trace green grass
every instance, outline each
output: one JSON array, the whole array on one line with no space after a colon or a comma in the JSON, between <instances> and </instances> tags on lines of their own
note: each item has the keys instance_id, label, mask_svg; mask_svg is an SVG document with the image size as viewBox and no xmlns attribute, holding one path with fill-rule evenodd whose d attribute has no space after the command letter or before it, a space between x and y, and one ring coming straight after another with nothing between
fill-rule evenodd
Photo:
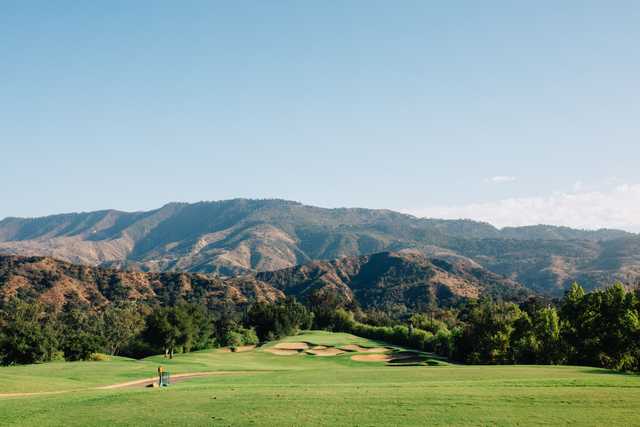
<instances>
[{"instance_id":1,"label":"green grass","mask_svg":"<svg viewBox=\"0 0 640 427\"><path fill-rule=\"evenodd\" d=\"M506 366L464 366L445 364L440 366L390 367L382 363L351 362L350 355L323 358L308 355L278 356L260 351L229 353L214 350L178 355L172 362L156 356L139 362L120 358L107 362L56 363L29 366L0 368L0 393L64 390L78 390L63 394L6 398L0 398L0 425L40 426L57 425L75 426L98 425L374 425L635 425L639 425L640 376L619 374L606 370L580 367ZM175 384L165 389L143 389L92 390L91 387L153 376L159 363L173 373L214 370L223 371L243 371L236 374L199 378ZM338 346L350 343L371 346L378 343L344 334L313 332L285 340Z\"/></svg>"}]
</instances>

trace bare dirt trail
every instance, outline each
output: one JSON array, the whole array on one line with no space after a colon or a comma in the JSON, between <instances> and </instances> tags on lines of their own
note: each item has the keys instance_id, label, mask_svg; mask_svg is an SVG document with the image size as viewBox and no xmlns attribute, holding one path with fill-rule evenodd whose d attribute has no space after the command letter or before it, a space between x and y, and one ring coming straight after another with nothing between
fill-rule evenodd
<instances>
[{"instance_id":1,"label":"bare dirt trail","mask_svg":"<svg viewBox=\"0 0 640 427\"><path fill-rule=\"evenodd\" d=\"M0 393L0 398L19 397L41 396L46 395L51 395L62 394L81 390L64 390L60 391L37 392L22 392L8 393Z\"/></svg>"},{"instance_id":2,"label":"bare dirt trail","mask_svg":"<svg viewBox=\"0 0 640 427\"><path fill-rule=\"evenodd\" d=\"M62 394L76 392L95 390L108 390L130 388L143 388L158 382L158 376L143 379L118 383L102 386L88 388L40 392L30 392L0 393L0 398L23 397L31 397ZM201 377L224 375L242 374L268 372L270 371L211 371L207 372L196 372L171 375L171 383L175 383L180 382L194 378Z\"/></svg>"},{"instance_id":3,"label":"bare dirt trail","mask_svg":"<svg viewBox=\"0 0 640 427\"><path fill-rule=\"evenodd\" d=\"M196 372L180 374L172 374L170 378L171 383L175 383L198 377L239 374L254 373L259 371L209 371L207 372ZM99 390L105 390L136 387L141 386L145 387L158 381L158 376L150 377L150 378L114 384L93 388Z\"/></svg>"}]
</instances>

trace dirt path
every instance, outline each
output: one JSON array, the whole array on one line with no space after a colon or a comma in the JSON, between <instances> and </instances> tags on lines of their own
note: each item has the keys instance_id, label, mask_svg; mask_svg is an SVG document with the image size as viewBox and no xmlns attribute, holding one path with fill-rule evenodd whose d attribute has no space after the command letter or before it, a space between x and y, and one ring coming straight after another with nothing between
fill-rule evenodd
<instances>
[{"instance_id":1,"label":"dirt path","mask_svg":"<svg viewBox=\"0 0 640 427\"><path fill-rule=\"evenodd\" d=\"M65 390L61 391L57 391L39 392L26 392L22 393L18 392L12 393L0 393L0 398L11 397L23 397L36 396L49 395L62 394L70 392L75 390ZM80 390L76 390L74 391L78 391Z\"/></svg>"},{"instance_id":2,"label":"dirt path","mask_svg":"<svg viewBox=\"0 0 640 427\"><path fill-rule=\"evenodd\" d=\"M0 393L0 398L19 397L30 397L61 394L75 392L94 390L108 390L128 388L141 388L146 387L158 381L158 376L148 378L102 386L80 389L39 392L32 392ZM265 371L210 371L208 372L196 372L180 374L175 374L171 375L171 383L175 383L199 377L240 374L267 372Z\"/></svg>"},{"instance_id":3,"label":"dirt path","mask_svg":"<svg viewBox=\"0 0 640 427\"><path fill-rule=\"evenodd\" d=\"M208 372L196 372L180 374L172 374L170 378L171 383L176 383L193 378L200 377L220 375L241 374L254 372L256 371L210 371ZM103 390L126 388L136 387L140 386L145 387L158 381L158 376L132 381L114 384L94 388L94 389Z\"/></svg>"}]
</instances>

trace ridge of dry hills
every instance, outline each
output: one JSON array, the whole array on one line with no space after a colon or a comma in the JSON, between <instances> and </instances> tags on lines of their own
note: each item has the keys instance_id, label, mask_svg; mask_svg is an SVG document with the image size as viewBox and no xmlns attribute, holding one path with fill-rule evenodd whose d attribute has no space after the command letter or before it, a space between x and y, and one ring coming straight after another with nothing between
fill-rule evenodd
<instances>
[{"instance_id":1,"label":"ridge of dry hills","mask_svg":"<svg viewBox=\"0 0 640 427\"><path fill-rule=\"evenodd\" d=\"M558 296L576 279L588 290L618 281L632 285L640 281L640 236L617 230L601 230L591 231L541 225L498 229L488 224L467 220L423 219L387 210L355 209L325 209L282 200L234 200L193 203L171 203L153 211L128 213L114 210L56 215L39 218L6 218L0 222L0 253L28 256L47 256L73 263L133 271L213 273L224 276L279 270L319 260L330 260L348 256L368 255L385 251L411 250L452 263L462 261L510 278L536 292Z\"/></svg>"},{"instance_id":2,"label":"ridge of dry hills","mask_svg":"<svg viewBox=\"0 0 640 427\"><path fill-rule=\"evenodd\" d=\"M221 306L227 303L242 305L255 301L274 302L284 297L283 293L268 284L258 281L251 276L226 279L199 273L176 273L128 272L104 268L73 264L47 257L28 257L0 255L0 305L14 297L29 300L36 300L59 309L70 301L98 308L121 300L147 302L172 302L180 299L201 301L211 307Z\"/></svg>"},{"instance_id":3,"label":"ridge of dry hills","mask_svg":"<svg viewBox=\"0 0 640 427\"><path fill-rule=\"evenodd\" d=\"M201 302L210 307L222 306L226 304L243 305L256 301L272 302L290 295L302 300L336 298L348 305L356 303L364 307L376 307L403 306L416 308L430 304L449 305L464 299L490 295L519 301L529 294L520 285L475 266L460 262L453 264L443 260L429 259L418 253L404 252L400 253L380 253L368 256L348 257L326 262L320 261L277 271L225 278L200 273L146 272L128 272L112 269L72 264L46 257L27 257L0 255L0 304L15 296L25 299L37 300L59 309L69 300L97 308L121 300L148 302L171 302L182 299Z\"/></svg>"},{"instance_id":4,"label":"ridge of dry hills","mask_svg":"<svg viewBox=\"0 0 640 427\"><path fill-rule=\"evenodd\" d=\"M417 252L411 251L403 251L398 253L383 252L365 256L347 257L329 261L316 261L302 265L270 272L260 272L255 276L259 281L268 283L287 294L299 297L319 296L321 301L329 299L333 294L348 302L354 301L366 307L388 308L395 306L404 306L412 308L423 308L431 304L440 306L453 304L462 299L476 299L484 295L511 300L522 300L530 294L525 288L511 280L492 273L475 264L462 260L448 261L440 259L430 259Z\"/></svg>"}]
</instances>

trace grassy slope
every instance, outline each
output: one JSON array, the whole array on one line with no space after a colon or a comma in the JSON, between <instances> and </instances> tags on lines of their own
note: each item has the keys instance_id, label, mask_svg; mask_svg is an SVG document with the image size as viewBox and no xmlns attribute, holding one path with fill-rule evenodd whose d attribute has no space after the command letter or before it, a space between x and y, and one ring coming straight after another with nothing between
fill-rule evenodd
<instances>
[{"instance_id":1,"label":"grassy slope","mask_svg":"<svg viewBox=\"0 0 640 427\"><path fill-rule=\"evenodd\" d=\"M433 367L388 367L381 363L352 362L349 357L278 356L258 351L235 354L207 351L178 356L170 363L156 356L140 362L121 359L110 362L60 363L0 369L1 392L80 389L84 390L66 394L0 399L0 425L158 425L494 425L539 424L554 425L576 423L583 425L637 425L640 421L637 410L640 399L640 377L591 368L526 366L478 367L448 365ZM212 370L242 370L239 374L193 379L162 390L152 389L85 390L91 387L152 376L160 362L173 373ZM286 340L340 345L352 342L371 346L373 342L343 334L315 332Z\"/></svg>"}]
</instances>

